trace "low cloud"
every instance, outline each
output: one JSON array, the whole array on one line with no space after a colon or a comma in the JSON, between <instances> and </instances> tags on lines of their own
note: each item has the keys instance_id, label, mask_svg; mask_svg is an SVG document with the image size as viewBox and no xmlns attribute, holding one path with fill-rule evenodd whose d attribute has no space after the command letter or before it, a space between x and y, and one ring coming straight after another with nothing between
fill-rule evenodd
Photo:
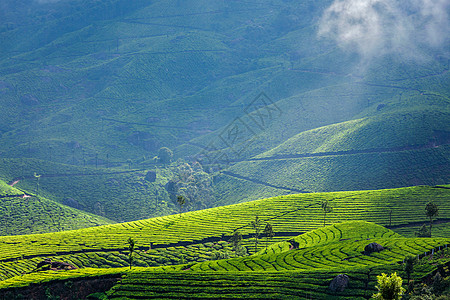
<instances>
[{"instance_id":1,"label":"low cloud","mask_svg":"<svg viewBox=\"0 0 450 300\"><path fill-rule=\"evenodd\" d=\"M350 51L357 52L363 59L368 60L386 54L398 54L410 57L420 57L420 48L433 48L448 51L449 25L449 0L412 0L408 1L400 0L335 0L330 7L326 9L320 21L318 35L322 37L327 37L335 40L340 47Z\"/></svg>"},{"instance_id":2,"label":"low cloud","mask_svg":"<svg viewBox=\"0 0 450 300\"><path fill-rule=\"evenodd\" d=\"M50 4L55 3L61 1L59 0L34 0L39 4Z\"/></svg>"}]
</instances>

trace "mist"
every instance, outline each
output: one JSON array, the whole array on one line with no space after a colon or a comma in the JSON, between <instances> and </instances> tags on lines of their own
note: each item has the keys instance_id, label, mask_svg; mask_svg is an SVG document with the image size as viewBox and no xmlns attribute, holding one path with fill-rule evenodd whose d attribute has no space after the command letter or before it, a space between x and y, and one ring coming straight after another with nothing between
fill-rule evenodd
<instances>
[{"instance_id":1,"label":"mist","mask_svg":"<svg viewBox=\"0 0 450 300\"><path fill-rule=\"evenodd\" d=\"M319 23L318 36L332 39L336 41L337 45L345 50L358 53L363 61L368 61L387 54L396 54L405 58L422 59L422 49L433 48L433 51L448 52L449 22L449 1L443 0L421 0L405 1L383 0L336 0L324 12Z\"/></svg>"},{"instance_id":2,"label":"mist","mask_svg":"<svg viewBox=\"0 0 450 300\"><path fill-rule=\"evenodd\" d=\"M61 1L59 0L37 0L35 1L39 4L50 4L55 3Z\"/></svg>"}]
</instances>

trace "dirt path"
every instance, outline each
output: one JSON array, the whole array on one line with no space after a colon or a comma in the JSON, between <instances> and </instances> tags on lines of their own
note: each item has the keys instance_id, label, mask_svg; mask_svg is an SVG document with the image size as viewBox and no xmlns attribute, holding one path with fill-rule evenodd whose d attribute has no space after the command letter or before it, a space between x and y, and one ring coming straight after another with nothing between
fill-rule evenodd
<instances>
[{"instance_id":1,"label":"dirt path","mask_svg":"<svg viewBox=\"0 0 450 300\"><path fill-rule=\"evenodd\" d=\"M427 224L428 226L428 221L421 221L417 222L412 222L405 224L396 225L388 226L383 226L389 229L394 229L410 227L416 227L424 225L422 224ZM438 219L434 221L433 220L433 225L450 223L450 219L448 218L441 218L443 219Z\"/></svg>"},{"instance_id":2,"label":"dirt path","mask_svg":"<svg viewBox=\"0 0 450 300\"><path fill-rule=\"evenodd\" d=\"M392 153L405 151L416 150L424 150L428 149L437 148L441 146L449 145L450 143L442 143L440 144L431 143L423 145L407 146L387 148L377 148L358 150L354 150L330 152L305 153L301 154L291 154L268 156L270 157L253 158L238 160L229 160L234 163L241 162L262 161L277 160L281 160L301 158L307 158L329 156L339 156L359 154L384 153Z\"/></svg>"},{"instance_id":3,"label":"dirt path","mask_svg":"<svg viewBox=\"0 0 450 300\"><path fill-rule=\"evenodd\" d=\"M9 185L12 187L18 183L20 182L20 180L16 180L11 183Z\"/></svg>"},{"instance_id":4,"label":"dirt path","mask_svg":"<svg viewBox=\"0 0 450 300\"><path fill-rule=\"evenodd\" d=\"M273 185L256 179L254 179L247 177L228 171L223 171L222 174L232 177L248 181L258 184L274 188L279 189L281 189L297 193L310 193L310 191L303 190Z\"/></svg>"}]
</instances>

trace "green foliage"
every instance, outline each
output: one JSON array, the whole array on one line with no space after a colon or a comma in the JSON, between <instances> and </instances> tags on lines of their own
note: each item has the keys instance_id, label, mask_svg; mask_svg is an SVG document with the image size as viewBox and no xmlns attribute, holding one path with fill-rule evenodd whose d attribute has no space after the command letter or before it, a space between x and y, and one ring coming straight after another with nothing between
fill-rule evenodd
<instances>
[{"instance_id":1,"label":"green foliage","mask_svg":"<svg viewBox=\"0 0 450 300\"><path fill-rule=\"evenodd\" d=\"M447 183L450 179L447 169L435 166L447 166L448 162L444 159L449 155L450 148L444 137L437 132L450 132L448 125L449 111L442 112L439 105L423 111L419 106L414 108L398 107L391 112L303 131L270 150L260 154L251 159L241 161L234 165L217 181L216 190L218 195L226 194L221 203L231 204L231 201L245 201L293 192L321 192L342 190L375 189L415 185L419 183L431 185ZM432 128L443 128L437 131Z\"/></svg>"},{"instance_id":2,"label":"green foliage","mask_svg":"<svg viewBox=\"0 0 450 300\"><path fill-rule=\"evenodd\" d=\"M95 269L86 268L65 272L39 272L11 278L0 282L0 288L26 285L32 282L43 282L51 280L122 273L128 274L107 294L111 297L127 297L139 295L152 295L157 298L163 293L178 298L188 295L193 298L207 295L211 297L215 294L230 295L251 295L255 298L280 297L288 299L294 296L304 297L313 290L313 297L321 299L333 296L325 284L343 271L351 277L351 285L340 297L344 299L359 299L364 297L368 268L374 273L389 272L403 272L403 266L398 264L405 256L420 254L427 250L450 243L449 239L424 239L402 238L386 228L366 222L348 222L324 227L297 237L298 241L309 242L305 247L301 245L301 249L281 251L236 258L226 258L226 250L215 250L219 243L206 243L202 245L193 245L187 248L206 248L211 255L188 265L171 266L169 265L157 268L143 268L134 266L132 270L123 268ZM385 245L387 250L368 256L361 254L366 244L373 241ZM435 261L428 264L418 265L414 272L415 278L421 278L434 269ZM375 283L374 277L368 280L368 291L373 292ZM171 254L170 249L157 249L159 256ZM146 254L136 251L136 264ZM97 255L95 261L99 262L102 255ZM248 290L250 286L257 286L257 288ZM424 257L423 261L428 261L428 257Z\"/></svg>"},{"instance_id":3,"label":"green foliage","mask_svg":"<svg viewBox=\"0 0 450 300\"><path fill-rule=\"evenodd\" d=\"M254 235L253 235L255 247L255 253L257 252L257 248L259 241L259 237L261 230L262 222L257 215L256 217L255 215L255 220L251 221L251 226L254 230Z\"/></svg>"},{"instance_id":4,"label":"green foliage","mask_svg":"<svg viewBox=\"0 0 450 300\"><path fill-rule=\"evenodd\" d=\"M180 216L181 218L182 210L183 206L185 205L186 201L185 197L181 195L178 195L177 198L177 204L179 205L180 209Z\"/></svg>"},{"instance_id":5,"label":"green foliage","mask_svg":"<svg viewBox=\"0 0 450 300\"><path fill-rule=\"evenodd\" d=\"M327 200L322 202L321 207L324 213L324 222L323 226L325 226L326 214L332 212L332 208L328 201Z\"/></svg>"},{"instance_id":6,"label":"green foliage","mask_svg":"<svg viewBox=\"0 0 450 300\"><path fill-rule=\"evenodd\" d=\"M395 272L388 277L384 272L379 276L377 276L378 285L375 287L378 289L378 293L372 296L373 299L386 300L396 300L401 299L403 294L405 290L402 286L402 278L398 276Z\"/></svg>"},{"instance_id":7,"label":"green foliage","mask_svg":"<svg viewBox=\"0 0 450 300\"><path fill-rule=\"evenodd\" d=\"M261 111L254 111L245 117L246 107L262 89L284 113L266 121L241 154L244 159L269 153L288 154L321 153L382 148L400 148L395 154L387 153L331 159L293 160L271 165L259 174L260 162L241 162L233 172L242 175L247 168L252 178L276 186L293 187L298 190L321 191L380 188L447 183L446 163L447 151L440 146L425 154L418 149L404 155L400 149L442 142L442 133L448 132L448 111L447 62L442 59L425 60L420 64L387 55L367 68L363 74L354 74L359 59L317 38L311 22L319 19L326 3L275 0L270 6L259 3L189 3L171 6L159 1L154 2L138 1L128 6L124 0L58 3L57 14L45 9L22 9L6 10L5 22L1 26L0 85L1 101L0 124L2 139L0 152L6 157L31 158L81 166L98 164L99 169L124 165L129 160L138 169L142 157L155 156L163 144L173 149L178 157L188 157L212 145L224 150L224 155L232 154L233 148L211 144L237 116L251 125ZM227 181L216 194L218 201L226 204L284 194L287 190L260 185L244 193L238 191L239 181ZM132 220L131 216L149 217L170 213L170 208L151 215L133 211L120 218L121 207L105 216L118 221ZM158 18L165 26L128 21ZM140 193L134 192L143 207L150 207ZM106 199L126 199L119 193L110 193ZM64 198L63 184L59 182L60 190L53 196ZM16 26L25 19L33 20L30 26ZM86 199L94 205L101 192ZM430 57L439 57L429 49L421 49ZM291 186L300 173L307 178ZM351 170L361 175L352 182ZM55 174L56 168L44 174ZM21 1L18 7L26 7ZM228 189L232 195L222 192Z\"/></svg>"},{"instance_id":8,"label":"green foliage","mask_svg":"<svg viewBox=\"0 0 450 300\"><path fill-rule=\"evenodd\" d=\"M77 229L101 225L111 224L113 221L72 208L50 200L41 196L37 197L33 197L25 196L24 192L8 185L0 180L0 195L1 199L0 204L0 235L11 235L41 233Z\"/></svg>"},{"instance_id":9,"label":"green foliage","mask_svg":"<svg viewBox=\"0 0 450 300\"><path fill-rule=\"evenodd\" d=\"M205 172L202 167L197 161L191 165L187 163L182 163L173 168L174 175L167 184L167 190L170 196L173 198L178 194L183 194L186 199L186 207L190 210L196 210L205 209L212 206L214 202L214 191L212 175Z\"/></svg>"},{"instance_id":10,"label":"green foliage","mask_svg":"<svg viewBox=\"0 0 450 300\"><path fill-rule=\"evenodd\" d=\"M266 223L266 227L265 225L263 233L266 237L266 249L267 251L268 242L269 244L269 239L273 238L275 235L272 225L270 223Z\"/></svg>"},{"instance_id":11,"label":"green foliage","mask_svg":"<svg viewBox=\"0 0 450 300\"><path fill-rule=\"evenodd\" d=\"M413 256L408 256L410 257L405 258L404 263L404 270L407 275L407 283L409 283L411 274L412 274L414 270L414 266L417 262L417 257Z\"/></svg>"},{"instance_id":12,"label":"green foliage","mask_svg":"<svg viewBox=\"0 0 450 300\"><path fill-rule=\"evenodd\" d=\"M110 267L129 266L127 257L117 252L126 250L123 237L131 237L140 247L136 253L136 265L155 266L162 264L179 264L180 254L184 254L186 263L200 259L209 260L212 249L205 247L188 248L187 252L171 249L164 254L164 263L160 248L172 243L175 247L178 242L188 243L208 238L215 238L219 240L222 235L228 240L236 229L246 238L242 240L240 250L245 251L245 247L254 251L254 231L249 221L249 212L256 213L263 224L270 222L276 235L270 242L279 242L293 238L298 242L300 248L317 244L328 243L332 240L352 238L361 240L373 237L376 231L378 237L397 235L388 229L364 230L365 222L356 222L350 223L341 228L337 225L344 221L363 219L380 224L388 224L388 217L383 211L387 204L392 204L394 217L393 224L404 233L412 235L416 227L409 227L411 220L424 221L423 207L432 197L440 206L440 213L443 218L447 217L449 212L448 189L421 186L408 188L374 191L323 193L291 195L266 199L224 207L184 213L182 219L175 215L73 231L59 232L50 234L0 237L0 261L9 260L0 263L0 278L5 279L34 269L37 263L47 257L68 262L72 261L78 267ZM323 225L321 204L325 199L333 203L334 211L328 218L340 229ZM268 253L288 250L290 246L286 241L276 246L268 245ZM440 231L443 237L449 237L446 230L437 231L438 228L445 228L449 224L443 223L436 226L435 238ZM303 235L304 241L297 234L320 228L325 230ZM265 245L260 244L257 251L265 251ZM150 240L156 247L148 251ZM409 253L405 253L397 261L402 261ZM21 258L29 256L36 257L30 260ZM82 252L87 251L91 252L87 256ZM55 251L62 254L55 257ZM156 260L161 256L161 262ZM396 204L402 202L403 206ZM20 264L14 263L16 259Z\"/></svg>"},{"instance_id":13,"label":"green foliage","mask_svg":"<svg viewBox=\"0 0 450 300\"><path fill-rule=\"evenodd\" d=\"M241 244L242 240L242 235L239 230L235 230L232 235L230 239L230 243L231 242L233 246L233 250L235 253L235 257L240 256L239 254L240 250L242 252L241 248L242 248Z\"/></svg>"},{"instance_id":14,"label":"green foliage","mask_svg":"<svg viewBox=\"0 0 450 300\"><path fill-rule=\"evenodd\" d=\"M426 204L425 211L426 215L430 220L430 227L429 232L430 230L430 235L431 237L432 225L432 218L438 216L439 212L439 209L437 205L433 202L429 202Z\"/></svg>"},{"instance_id":15,"label":"green foliage","mask_svg":"<svg viewBox=\"0 0 450 300\"><path fill-rule=\"evenodd\" d=\"M158 150L158 161L165 165L171 163L173 156L173 151L166 147L163 147Z\"/></svg>"},{"instance_id":16,"label":"green foliage","mask_svg":"<svg viewBox=\"0 0 450 300\"><path fill-rule=\"evenodd\" d=\"M415 232L415 235L419 237L431 237L431 229L427 228L426 224L423 224L417 232Z\"/></svg>"},{"instance_id":17,"label":"green foliage","mask_svg":"<svg viewBox=\"0 0 450 300\"><path fill-rule=\"evenodd\" d=\"M119 222L141 219L170 214L177 211L176 204L172 204L164 186L173 175L172 171L167 168L152 169L158 174L156 182L150 182L145 179L145 170L112 169L72 166L52 163L30 159L0 159L0 179L8 182L13 180L20 179L15 186L28 194L34 194L36 183L33 174L36 170L41 174L39 195L46 198L98 216ZM20 166L21 162L25 165Z\"/></svg>"},{"instance_id":18,"label":"green foliage","mask_svg":"<svg viewBox=\"0 0 450 300\"><path fill-rule=\"evenodd\" d=\"M128 256L129 262L129 266L131 270L132 267L132 263L134 259L133 255L135 247L135 243L133 239L131 237L127 240L129 252Z\"/></svg>"}]
</instances>

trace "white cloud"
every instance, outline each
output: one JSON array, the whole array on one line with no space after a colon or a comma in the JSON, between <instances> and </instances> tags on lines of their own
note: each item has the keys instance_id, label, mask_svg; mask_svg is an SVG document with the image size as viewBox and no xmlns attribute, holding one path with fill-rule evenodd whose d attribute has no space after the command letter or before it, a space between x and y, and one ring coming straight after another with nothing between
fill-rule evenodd
<instances>
[{"instance_id":1,"label":"white cloud","mask_svg":"<svg viewBox=\"0 0 450 300\"><path fill-rule=\"evenodd\" d=\"M36 0L37 3L42 4L49 4L58 2L61 0Z\"/></svg>"},{"instance_id":2,"label":"white cloud","mask_svg":"<svg viewBox=\"0 0 450 300\"><path fill-rule=\"evenodd\" d=\"M423 46L448 49L449 27L449 0L414 0L410 1L380 0L335 0L331 6L326 9L320 21L318 35L334 39L340 47L359 53L363 59L370 59L384 54L395 53L411 56L418 55L417 49Z\"/></svg>"}]
</instances>

